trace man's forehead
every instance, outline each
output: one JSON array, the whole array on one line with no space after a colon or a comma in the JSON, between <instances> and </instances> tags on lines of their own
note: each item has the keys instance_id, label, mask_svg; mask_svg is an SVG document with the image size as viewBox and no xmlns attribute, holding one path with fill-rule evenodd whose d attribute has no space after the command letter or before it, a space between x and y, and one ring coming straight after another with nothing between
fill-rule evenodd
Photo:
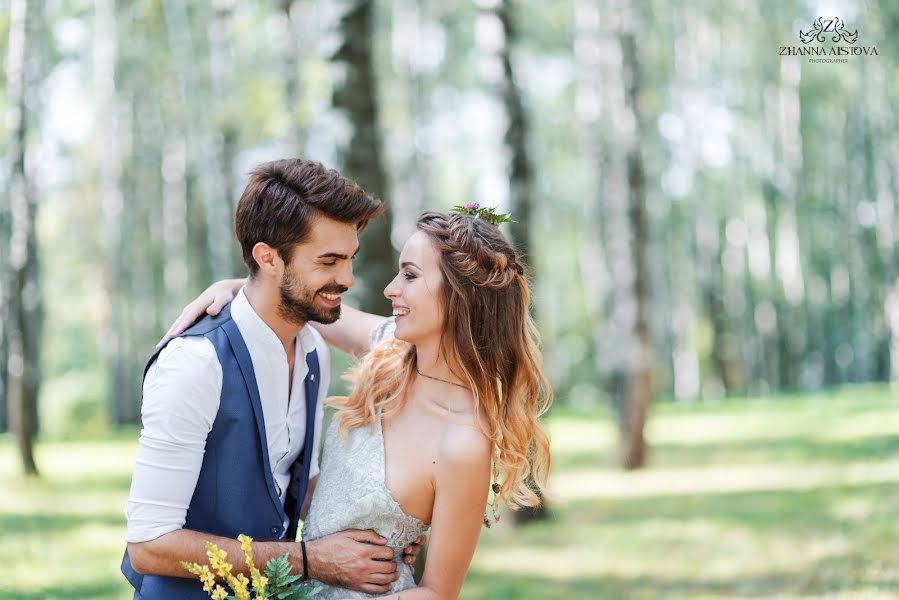
<instances>
[{"instance_id":1,"label":"man's forehead","mask_svg":"<svg viewBox=\"0 0 899 600\"><path fill-rule=\"evenodd\" d=\"M337 253L352 256L359 248L358 233L354 224L342 223L328 219L316 219L311 225L310 234L305 242L299 245L311 253L317 254L330 253Z\"/></svg>"}]
</instances>

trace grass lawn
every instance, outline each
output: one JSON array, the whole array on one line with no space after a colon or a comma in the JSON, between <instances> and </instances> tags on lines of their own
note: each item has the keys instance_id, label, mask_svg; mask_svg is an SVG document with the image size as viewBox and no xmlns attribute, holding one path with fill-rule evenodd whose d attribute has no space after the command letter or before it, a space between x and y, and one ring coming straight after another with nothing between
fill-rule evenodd
<instances>
[{"instance_id":1,"label":"grass lawn","mask_svg":"<svg viewBox=\"0 0 899 600\"><path fill-rule=\"evenodd\" d=\"M899 391L865 386L803 397L736 401L700 406L656 406L648 432L652 445L651 468L630 474L614 468L614 428L606 416L556 413L551 420L554 458L552 520L517 530L505 524L484 531L461 597L469 599L732 598L899 598ZM8 570L0 589L1 598L29 599L70 598L131 598L118 569L124 538L123 506L127 497L137 430L126 430L95 441L43 442L36 451L44 480L22 480L11 439L0 436L0 563Z\"/></svg>"}]
</instances>

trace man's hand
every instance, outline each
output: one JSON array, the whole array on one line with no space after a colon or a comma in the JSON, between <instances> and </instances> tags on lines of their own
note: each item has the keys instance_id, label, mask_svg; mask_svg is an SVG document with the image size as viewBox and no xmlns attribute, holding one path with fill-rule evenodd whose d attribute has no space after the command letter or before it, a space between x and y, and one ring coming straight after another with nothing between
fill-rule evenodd
<instances>
[{"instance_id":1,"label":"man's hand","mask_svg":"<svg viewBox=\"0 0 899 600\"><path fill-rule=\"evenodd\" d=\"M421 535L412 542L412 544L404 549L404 562L408 565L412 566L420 553L422 545L425 540L425 536ZM414 565L412 568L414 574Z\"/></svg>"},{"instance_id":2,"label":"man's hand","mask_svg":"<svg viewBox=\"0 0 899 600\"><path fill-rule=\"evenodd\" d=\"M384 594L389 592L391 584L398 579L397 566L392 549L386 546L387 540L370 530L346 530L323 538L306 543L310 577L328 584L372 594Z\"/></svg>"}]
</instances>

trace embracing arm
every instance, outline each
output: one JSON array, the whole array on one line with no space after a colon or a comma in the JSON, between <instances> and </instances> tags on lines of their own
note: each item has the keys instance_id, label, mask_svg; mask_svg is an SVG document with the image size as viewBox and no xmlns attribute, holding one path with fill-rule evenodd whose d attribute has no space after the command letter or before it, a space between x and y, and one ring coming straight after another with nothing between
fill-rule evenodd
<instances>
[{"instance_id":1,"label":"embracing arm","mask_svg":"<svg viewBox=\"0 0 899 600\"><path fill-rule=\"evenodd\" d=\"M172 324L161 340L157 343L157 347L161 345L167 340L179 334L185 330L205 313L215 317L237 294L243 285L247 284L247 279L219 280L204 290L197 298L184 307L181 313Z\"/></svg>"},{"instance_id":2,"label":"embracing arm","mask_svg":"<svg viewBox=\"0 0 899 600\"><path fill-rule=\"evenodd\" d=\"M435 500L427 559L424 572L419 586L393 595L383 597L383 600L450 600L458 597L475 549L482 526L490 481L490 443L476 428L466 429L447 437L442 450L437 472Z\"/></svg>"},{"instance_id":3,"label":"embracing arm","mask_svg":"<svg viewBox=\"0 0 899 600\"><path fill-rule=\"evenodd\" d=\"M341 317L332 324L310 323L315 329L321 333L326 342L342 351L357 357L362 355L370 350L370 334L375 327L384 321L385 317L372 314L362 311L344 304L341 308Z\"/></svg>"},{"instance_id":4,"label":"embracing arm","mask_svg":"<svg viewBox=\"0 0 899 600\"><path fill-rule=\"evenodd\" d=\"M237 557L242 557L243 553L238 540L186 529L179 529L149 541L128 543L128 553L133 567L138 573L188 578L196 578L181 566L181 561L202 564L208 563L205 546L206 541L213 543L226 552L233 566L233 574L243 573L249 575L245 561ZM270 558L278 557L287 552L294 572L302 573L302 556L299 544L292 542L253 542L254 557L257 565L265 565Z\"/></svg>"},{"instance_id":5,"label":"embracing arm","mask_svg":"<svg viewBox=\"0 0 899 600\"><path fill-rule=\"evenodd\" d=\"M397 579L396 564L390 560L394 553L386 545L387 540L370 531L349 530L306 543L309 578L371 594L383 593L389 590L389 585ZM181 561L208 565L205 541L214 543L231 557L232 573L249 575L239 542L233 539L180 528L150 541L128 544L128 553L133 567L138 573L188 578L195 578L181 566ZM253 542L255 564L262 569L270 559L288 553L293 574L303 574L302 550L299 543L283 541Z\"/></svg>"},{"instance_id":6,"label":"embracing arm","mask_svg":"<svg viewBox=\"0 0 899 600\"><path fill-rule=\"evenodd\" d=\"M341 317L335 322L327 325L310 321L310 325L320 332L327 343L354 356L360 356L369 350L370 343L369 336L374 327L384 321L384 317L364 312L343 304L341 311ZM217 315L236 295L247 280L243 279L220 280L212 284L195 299L186 306L159 343L160 345L170 338L181 333L205 313L213 316Z\"/></svg>"}]
</instances>

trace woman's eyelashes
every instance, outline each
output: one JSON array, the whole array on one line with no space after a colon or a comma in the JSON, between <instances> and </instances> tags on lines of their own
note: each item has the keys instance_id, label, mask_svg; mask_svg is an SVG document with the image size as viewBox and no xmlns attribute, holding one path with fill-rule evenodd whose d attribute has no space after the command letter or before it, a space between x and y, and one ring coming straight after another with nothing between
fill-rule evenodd
<instances>
[{"instance_id":1,"label":"woman's eyelashes","mask_svg":"<svg viewBox=\"0 0 899 600\"><path fill-rule=\"evenodd\" d=\"M404 273L403 272L403 277L408 281L415 279L417 277L413 274L408 272Z\"/></svg>"}]
</instances>

